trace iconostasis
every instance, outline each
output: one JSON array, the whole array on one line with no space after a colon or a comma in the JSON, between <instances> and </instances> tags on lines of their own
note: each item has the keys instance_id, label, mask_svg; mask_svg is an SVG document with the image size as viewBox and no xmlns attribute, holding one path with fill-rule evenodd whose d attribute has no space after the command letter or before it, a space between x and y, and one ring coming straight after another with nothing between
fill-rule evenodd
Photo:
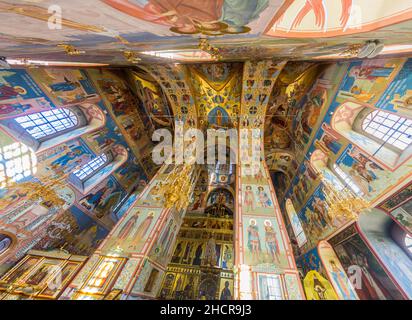
<instances>
[{"instance_id":1,"label":"iconostasis","mask_svg":"<svg viewBox=\"0 0 412 320\"><path fill-rule=\"evenodd\" d=\"M235 201L234 200L233 179L227 178L234 170L234 165L220 164L216 165L209 165L208 169L201 172L196 186L194 190L194 203L189 207L179 231L171 260L164 278L160 297L164 299L175 299L180 300L193 299L232 300L234 296L233 287L234 281L233 276L234 258L233 245L234 239L233 230Z\"/></svg>"}]
</instances>

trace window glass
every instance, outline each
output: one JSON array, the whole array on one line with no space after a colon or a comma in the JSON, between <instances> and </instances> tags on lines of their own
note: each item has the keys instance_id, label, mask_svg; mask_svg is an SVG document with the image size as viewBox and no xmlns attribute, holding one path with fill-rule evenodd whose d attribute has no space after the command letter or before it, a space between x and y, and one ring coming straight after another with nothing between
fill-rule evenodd
<instances>
[{"instance_id":1,"label":"window glass","mask_svg":"<svg viewBox=\"0 0 412 320\"><path fill-rule=\"evenodd\" d=\"M67 109L63 108L51 110L27 115L15 118L15 121L23 128L33 137L36 139L43 139L48 136L53 135L60 132L61 133L71 128L76 127L78 123L78 119L76 115L71 111Z\"/></svg>"},{"instance_id":2,"label":"window glass","mask_svg":"<svg viewBox=\"0 0 412 320\"><path fill-rule=\"evenodd\" d=\"M392 114L379 110L375 110L367 115L362 124L362 129L366 132L381 140L394 146L401 150L406 149L412 142L412 120Z\"/></svg>"},{"instance_id":3,"label":"window glass","mask_svg":"<svg viewBox=\"0 0 412 320\"><path fill-rule=\"evenodd\" d=\"M91 176L95 173L101 168L107 164L108 159L106 154L99 155L101 156L96 157L84 165L79 169L72 173L82 181L86 180L87 178Z\"/></svg>"}]
</instances>

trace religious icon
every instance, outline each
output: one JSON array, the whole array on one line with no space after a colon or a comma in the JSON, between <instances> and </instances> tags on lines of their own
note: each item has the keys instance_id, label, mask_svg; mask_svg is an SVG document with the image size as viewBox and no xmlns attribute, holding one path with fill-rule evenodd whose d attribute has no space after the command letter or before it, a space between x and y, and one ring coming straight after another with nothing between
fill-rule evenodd
<instances>
[{"instance_id":1,"label":"religious icon","mask_svg":"<svg viewBox=\"0 0 412 320\"><path fill-rule=\"evenodd\" d=\"M280 253L280 249L278 241L274 229L270 220L266 220L264 221L265 229L265 242L267 250L267 252L273 262L277 262L280 263L280 259L279 257Z\"/></svg>"},{"instance_id":2,"label":"religious icon","mask_svg":"<svg viewBox=\"0 0 412 320\"><path fill-rule=\"evenodd\" d=\"M330 272L339 293L344 300L356 300L357 298L354 294L353 290L350 283L349 278L347 277L345 272L339 268L335 260L330 258L329 263L329 264L331 268Z\"/></svg>"},{"instance_id":3,"label":"religious icon","mask_svg":"<svg viewBox=\"0 0 412 320\"><path fill-rule=\"evenodd\" d=\"M338 300L338 297L329 281L321 275L318 271L314 270L310 270L306 275L303 281L306 296L308 300Z\"/></svg>"},{"instance_id":4,"label":"religious icon","mask_svg":"<svg viewBox=\"0 0 412 320\"><path fill-rule=\"evenodd\" d=\"M195 256L192 263L194 265L198 265L198 267L201 263L203 250L203 244L199 244L195 252Z\"/></svg>"},{"instance_id":5,"label":"religious icon","mask_svg":"<svg viewBox=\"0 0 412 320\"><path fill-rule=\"evenodd\" d=\"M262 186L258 186L258 191L257 193L260 205L262 207L266 208L272 206L272 202L269 197L267 193L265 192L263 187Z\"/></svg>"},{"instance_id":6,"label":"religious icon","mask_svg":"<svg viewBox=\"0 0 412 320\"><path fill-rule=\"evenodd\" d=\"M254 193L253 195L252 187L249 185L245 186L244 199L243 203L246 211L252 211L254 210L255 202Z\"/></svg>"},{"instance_id":7,"label":"religious icon","mask_svg":"<svg viewBox=\"0 0 412 320\"><path fill-rule=\"evenodd\" d=\"M221 292L220 299L221 300L232 300L232 295L229 286L230 285L229 281L225 281L225 285Z\"/></svg>"},{"instance_id":8,"label":"religious icon","mask_svg":"<svg viewBox=\"0 0 412 320\"><path fill-rule=\"evenodd\" d=\"M252 260L257 261L259 261L261 250L260 240L259 229L257 225L257 223L255 219L250 219L249 221L249 225L247 229L248 235L248 248L252 255Z\"/></svg>"},{"instance_id":9,"label":"religious icon","mask_svg":"<svg viewBox=\"0 0 412 320\"><path fill-rule=\"evenodd\" d=\"M210 266L215 266L217 262L216 242L212 233L211 235L210 233L209 238L206 244L204 257L203 264L203 265Z\"/></svg>"},{"instance_id":10,"label":"religious icon","mask_svg":"<svg viewBox=\"0 0 412 320\"><path fill-rule=\"evenodd\" d=\"M222 268L225 269L232 269L233 267L233 257L232 248L225 244L223 249L222 264Z\"/></svg>"},{"instance_id":11,"label":"religious icon","mask_svg":"<svg viewBox=\"0 0 412 320\"><path fill-rule=\"evenodd\" d=\"M31 275L29 277L25 282L28 284L33 285L38 285L47 277L53 272L55 267L57 267L53 264L49 264L45 263L36 271Z\"/></svg>"}]
</instances>

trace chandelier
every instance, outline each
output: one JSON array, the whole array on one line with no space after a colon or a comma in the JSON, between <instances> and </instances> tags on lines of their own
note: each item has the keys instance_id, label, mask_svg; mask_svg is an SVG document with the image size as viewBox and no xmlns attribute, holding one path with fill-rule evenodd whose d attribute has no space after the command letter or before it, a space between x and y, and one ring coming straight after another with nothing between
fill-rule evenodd
<instances>
[{"instance_id":1,"label":"chandelier","mask_svg":"<svg viewBox=\"0 0 412 320\"><path fill-rule=\"evenodd\" d=\"M194 185L193 172L194 174L195 165L191 163L185 163L180 165L176 165L173 169L168 175L162 184L157 193L164 197L164 206L167 208L176 208L177 210L181 210L187 208L191 202L193 185Z\"/></svg>"},{"instance_id":2,"label":"chandelier","mask_svg":"<svg viewBox=\"0 0 412 320\"><path fill-rule=\"evenodd\" d=\"M24 194L25 200L31 202L42 201L43 203L47 203L54 206L63 206L66 202L61 198L56 190L65 188L67 184L66 180L68 176L67 172L66 174L55 176L49 176L37 178L38 181L13 182L8 185L7 188L9 192L17 194ZM7 205L11 199L5 198L0 198L0 207Z\"/></svg>"},{"instance_id":3,"label":"chandelier","mask_svg":"<svg viewBox=\"0 0 412 320\"><path fill-rule=\"evenodd\" d=\"M324 178L323 174L320 174L320 177L324 185L325 189L325 200L328 210L328 215L331 217L344 218L345 220L349 220L358 221L359 216L362 212L370 210L370 202L366 201L363 197L361 197L356 194L351 190L345 186L341 190L337 190L336 186L332 184L329 180Z\"/></svg>"}]
</instances>

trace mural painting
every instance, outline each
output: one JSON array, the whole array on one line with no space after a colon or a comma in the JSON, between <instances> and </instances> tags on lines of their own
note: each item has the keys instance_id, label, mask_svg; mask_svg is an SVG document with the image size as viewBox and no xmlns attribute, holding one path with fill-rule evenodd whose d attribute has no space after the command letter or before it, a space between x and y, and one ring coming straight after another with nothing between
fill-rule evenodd
<instances>
[{"instance_id":1,"label":"mural painting","mask_svg":"<svg viewBox=\"0 0 412 320\"><path fill-rule=\"evenodd\" d=\"M403 298L396 286L393 283L371 252L367 247L359 235L356 234L342 242L333 246L347 274L352 274L360 272L359 277L355 279L354 287L358 295L361 300L384 300L391 299L402 300Z\"/></svg>"},{"instance_id":2,"label":"mural painting","mask_svg":"<svg viewBox=\"0 0 412 320\"><path fill-rule=\"evenodd\" d=\"M325 241L321 241L318 245L319 256L320 256L322 263L334 289L339 298L343 300L359 300L358 296L340 261L335 252L330 244Z\"/></svg>"},{"instance_id":3,"label":"mural painting","mask_svg":"<svg viewBox=\"0 0 412 320\"><path fill-rule=\"evenodd\" d=\"M119 167L114 161L92 176L88 182L91 187L86 193L80 183L74 183L73 172L84 166L102 153L111 153L115 155L120 147L131 148L119 131L116 116L107 116L106 106L102 101L86 71L79 69L14 69L1 72L1 85L3 89L1 102L3 107L14 108L15 112L7 112L7 117L1 120L0 142L4 156L10 148L19 148L19 154L15 152L15 157L5 158L4 166L17 168L13 171L2 171L2 183L12 187L1 191L2 229L7 230L17 238L14 248L1 257L6 268L32 248L47 249L58 245L69 249L78 254L90 254L107 234L117 219L113 212L137 182L140 190L147 180L146 174L133 154L129 152L125 164L129 170L125 171L125 167ZM42 141L40 145L36 140L29 136L24 142L31 148L38 149L37 153L15 143L24 130L16 121L16 117L35 116L40 112L48 112L62 106L68 108L81 117L79 126L70 131L66 130L59 138ZM51 188L50 195L46 196L47 185L51 179L67 180L70 182L57 184ZM30 167L20 169L23 161L27 167L26 157L31 155ZM33 182L43 186L44 192L31 187ZM100 124L105 118L106 126L99 129ZM17 90L5 90L16 86Z\"/></svg>"},{"instance_id":4,"label":"mural painting","mask_svg":"<svg viewBox=\"0 0 412 320\"><path fill-rule=\"evenodd\" d=\"M393 239L390 235L390 226L394 223L392 219L383 212L378 209L373 209L372 211L362 216L359 221L359 229L364 238L376 254L377 258L385 265L387 269L392 275L405 296L411 298L411 288L409 285L412 278L411 267L412 267L412 263L408 255Z\"/></svg>"},{"instance_id":5,"label":"mural painting","mask_svg":"<svg viewBox=\"0 0 412 320\"><path fill-rule=\"evenodd\" d=\"M153 229L162 209L144 209L140 210L135 208L128 212L127 217L125 216L121 224L117 226L117 230L114 234L114 236L106 242L101 250L106 251L116 248L120 249L124 252L139 252L142 250L147 239Z\"/></svg>"},{"instance_id":6,"label":"mural painting","mask_svg":"<svg viewBox=\"0 0 412 320\"><path fill-rule=\"evenodd\" d=\"M281 268L286 268L289 266L287 258L280 235L279 228L275 219L268 219L257 217L244 215L243 217L246 226L243 237L244 238L245 254L245 264L256 266L266 266L269 268L271 264Z\"/></svg>"}]
</instances>

